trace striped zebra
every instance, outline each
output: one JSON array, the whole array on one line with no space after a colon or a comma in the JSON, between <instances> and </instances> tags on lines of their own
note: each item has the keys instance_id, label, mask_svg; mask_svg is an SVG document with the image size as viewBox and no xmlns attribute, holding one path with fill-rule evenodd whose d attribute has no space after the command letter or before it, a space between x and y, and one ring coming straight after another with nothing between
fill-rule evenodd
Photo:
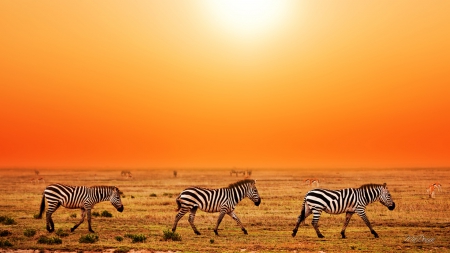
<instances>
[{"instance_id":1,"label":"striped zebra","mask_svg":"<svg viewBox=\"0 0 450 253\"><path fill-rule=\"evenodd\" d=\"M209 189L197 187L191 187L182 191L176 200L178 207L177 211L179 211L175 218L175 221L172 230L174 233L175 231L179 220L188 212L190 212L189 218L189 222L196 235L201 235L194 224L195 215L198 208L203 211L208 212L220 212L214 232L218 236L218 227L226 213L235 220L245 234L247 234L247 231L237 216L234 211L236 205L243 199L247 197L253 201L257 207L261 204L261 199L255 186L256 180L246 179L232 184L225 188L213 189Z\"/></svg>"},{"instance_id":2,"label":"striped zebra","mask_svg":"<svg viewBox=\"0 0 450 253\"><path fill-rule=\"evenodd\" d=\"M387 188L386 183L382 185L376 184L367 184L357 188L350 188L338 190L315 189L308 192L304 199L301 212L296 225L291 236L295 237L299 226L310 214L313 214L312 224L319 238L325 237L321 233L318 227L318 222L322 211L331 214L337 214L346 213L346 219L343 227L341 231L342 238L346 238L345 234L345 230L352 216L355 212L359 215L368 227L373 235L378 239L378 235L373 229L366 215L365 210L367 205L373 202L378 201L392 211L395 207L395 203L392 201L391 196Z\"/></svg>"},{"instance_id":3,"label":"striped zebra","mask_svg":"<svg viewBox=\"0 0 450 253\"><path fill-rule=\"evenodd\" d=\"M87 213L89 231L94 233L91 227L91 210L94 206L96 204L103 201L110 201L113 206L121 213L124 209L120 196L121 193L117 187L113 186L94 186L90 187L84 186L71 186L60 184L54 184L47 186L43 193L40 209L40 212L38 217L40 220L45 209L45 198L48 203L48 209L46 213L46 223L48 232L54 232L54 224L51 216L61 205L70 209L74 209L81 208L81 220L71 229L72 233L84 220Z\"/></svg>"}]
</instances>

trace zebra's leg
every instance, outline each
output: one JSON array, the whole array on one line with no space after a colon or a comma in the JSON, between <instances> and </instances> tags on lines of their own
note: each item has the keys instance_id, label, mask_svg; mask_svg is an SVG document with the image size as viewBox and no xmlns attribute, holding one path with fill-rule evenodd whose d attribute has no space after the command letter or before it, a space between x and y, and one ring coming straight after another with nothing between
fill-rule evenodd
<instances>
[{"instance_id":1,"label":"zebra's leg","mask_svg":"<svg viewBox=\"0 0 450 253\"><path fill-rule=\"evenodd\" d=\"M221 211L219 216L217 222L216 226L214 230L215 234L218 235L218 228L223 218L226 213L227 212Z\"/></svg>"},{"instance_id":2,"label":"zebra's leg","mask_svg":"<svg viewBox=\"0 0 450 253\"><path fill-rule=\"evenodd\" d=\"M89 209L91 208L87 209L87 214L88 224L88 228L91 233L95 233L92 228L91 225L91 209Z\"/></svg>"},{"instance_id":3,"label":"zebra's leg","mask_svg":"<svg viewBox=\"0 0 450 253\"><path fill-rule=\"evenodd\" d=\"M312 213L311 210L308 205L304 204L304 205L300 214L298 217L298 219L295 228L293 230L292 236L295 237L298 230L299 225L303 223L304 223L305 219Z\"/></svg>"},{"instance_id":4,"label":"zebra's leg","mask_svg":"<svg viewBox=\"0 0 450 253\"><path fill-rule=\"evenodd\" d=\"M178 213L175 218L174 224L172 228L172 232L175 232L176 230L178 221L188 212L188 209L186 208L182 208Z\"/></svg>"},{"instance_id":5,"label":"zebra's leg","mask_svg":"<svg viewBox=\"0 0 450 253\"><path fill-rule=\"evenodd\" d=\"M74 232L77 227L84 222L84 221L86 214L86 210L83 208L81 208L81 220L69 230L71 230L71 232Z\"/></svg>"},{"instance_id":6,"label":"zebra's leg","mask_svg":"<svg viewBox=\"0 0 450 253\"><path fill-rule=\"evenodd\" d=\"M345 233L346 228L348 225L351 218L354 213L355 212L346 212L346 219L344 223L344 225L341 231L342 238L346 238Z\"/></svg>"},{"instance_id":7,"label":"zebra's leg","mask_svg":"<svg viewBox=\"0 0 450 253\"><path fill-rule=\"evenodd\" d=\"M244 233L244 234L248 234L247 230L245 228L238 217L237 216L234 212L234 211L230 212L227 214L232 217L237 223L241 228Z\"/></svg>"},{"instance_id":8,"label":"zebra's leg","mask_svg":"<svg viewBox=\"0 0 450 253\"><path fill-rule=\"evenodd\" d=\"M357 213L365 223L367 225L371 232L374 236L375 238L379 238L378 234L375 232L370 223L370 222L365 213L365 211L363 208L362 210L358 210L356 211Z\"/></svg>"},{"instance_id":9,"label":"zebra's leg","mask_svg":"<svg viewBox=\"0 0 450 253\"><path fill-rule=\"evenodd\" d=\"M194 223L195 215L198 208L198 206L193 206L195 207L191 208L190 212L189 219L188 219L191 226L194 231L195 234L199 235L201 234L197 229Z\"/></svg>"},{"instance_id":10,"label":"zebra's leg","mask_svg":"<svg viewBox=\"0 0 450 253\"><path fill-rule=\"evenodd\" d=\"M49 205L49 207L46 213L46 225L47 231L51 233L52 232L55 230L54 227L54 223L52 217L51 217L54 212L58 209L61 204L59 202L53 207Z\"/></svg>"},{"instance_id":11,"label":"zebra's leg","mask_svg":"<svg viewBox=\"0 0 450 253\"><path fill-rule=\"evenodd\" d=\"M318 237L320 238L324 238L324 237L321 233L318 227L319 217L320 219L321 211L319 210L312 210L313 217L312 224L316 232Z\"/></svg>"}]
</instances>

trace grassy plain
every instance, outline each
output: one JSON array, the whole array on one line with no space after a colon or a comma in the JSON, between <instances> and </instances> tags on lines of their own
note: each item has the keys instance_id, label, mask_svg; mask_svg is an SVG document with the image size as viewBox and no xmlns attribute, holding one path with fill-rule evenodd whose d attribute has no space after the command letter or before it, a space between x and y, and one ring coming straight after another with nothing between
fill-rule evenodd
<instances>
[{"instance_id":1,"label":"grassy plain","mask_svg":"<svg viewBox=\"0 0 450 253\"><path fill-rule=\"evenodd\" d=\"M250 234L245 235L231 218L226 215L219 228L219 236L215 236L213 231L218 215L198 211L195 222L202 235L196 236L189 225L187 215L179 222L177 231L182 237L181 241L163 240L163 231L170 229L174 220L176 204L174 199L183 188L194 185L212 188L224 187L244 178L230 175L230 170L177 169L178 174L175 178L171 169L131 170L134 179L127 179L121 176L121 170L40 170L39 176L45 178L45 183L31 183L30 179L35 177L34 169L2 169L0 216L12 217L17 224L9 225L0 224L0 231L7 230L13 233L0 239L9 241L14 246L0 248L0 252L23 249L78 252L83 251L94 251L125 252L130 250L196 252L410 252L450 252L450 201L447 187L450 183L450 169L371 169L349 170L344 169L326 170L299 169L295 170L271 169L254 169L251 178L257 179L257 187L263 201L258 208L249 199L245 199L236 207L236 213ZM345 215L330 215L323 212L319 224L325 239L318 239L308 217L305 225L301 225L295 239L291 236L304 196L311 187L304 184L305 178L320 178L320 188L336 189L359 186L368 183L387 183L396 205L395 211L390 211L379 203L369 205L366 212L380 238L375 239L358 216L354 215L346 231L347 239L339 238ZM61 238L62 244L50 245L37 243L39 236L49 235L45 228L45 219L35 219L33 215L38 214L42 193L46 185L56 182L75 185L114 185L124 192L123 202L125 209L123 213L118 213L108 201L97 204L94 210L100 213L105 209L113 214L112 218L92 217L92 225L99 240L91 244L79 243L79 238L88 234L87 220L72 234L69 229L80 219L80 211L61 207L53 215L56 230L61 228L70 235ZM436 180L442 184L442 191L436 193L436 199L429 199L425 188ZM146 236L145 242L133 243L125 234L141 234ZM36 234L30 238L23 234L26 229L36 229ZM409 237L416 238L416 242L405 240ZM116 241L117 236L123 237L123 241ZM421 238L433 239L425 243Z\"/></svg>"}]
</instances>

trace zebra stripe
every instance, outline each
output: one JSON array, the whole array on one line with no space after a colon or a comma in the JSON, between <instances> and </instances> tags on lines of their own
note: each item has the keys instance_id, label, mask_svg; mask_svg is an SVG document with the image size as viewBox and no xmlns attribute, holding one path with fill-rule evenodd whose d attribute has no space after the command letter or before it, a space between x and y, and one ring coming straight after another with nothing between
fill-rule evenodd
<instances>
[{"instance_id":1,"label":"zebra stripe","mask_svg":"<svg viewBox=\"0 0 450 253\"><path fill-rule=\"evenodd\" d=\"M46 215L47 230L50 232L54 232L54 223L51 215L61 206L71 209L81 208L81 220L71 229L72 233L83 221L87 213L89 231L94 232L91 227L91 210L95 204L105 201L110 201L113 206L120 212L122 212L124 208L120 198L120 192L118 188L114 186L94 186L90 187L84 186L72 186L60 184L54 184L47 186L43 193L40 210L38 218L42 218L42 214L45 209L45 200L47 200L48 208Z\"/></svg>"},{"instance_id":2,"label":"zebra stripe","mask_svg":"<svg viewBox=\"0 0 450 253\"><path fill-rule=\"evenodd\" d=\"M189 222L196 235L200 235L200 233L197 229L194 224L195 215L198 208L203 211L208 212L220 212L214 232L218 236L218 228L225 214L227 214L235 220L245 234L247 234L247 231L237 216L234 212L235 207L240 201L246 197L250 198L254 202L256 206L260 206L261 200L255 185L256 181L249 179L244 180L229 185L227 188L213 189L209 189L198 187L193 187L187 188L180 193L176 200L178 207L172 231L175 232L179 220L188 212L190 212L189 218Z\"/></svg>"},{"instance_id":3,"label":"zebra stripe","mask_svg":"<svg viewBox=\"0 0 450 253\"><path fill-rule=\"evenodd\" d=\"M346 219L343 227L341 231L342 238L345 238L345 230L353 214L356 213L360 216L375 237L378 238L378 234L373 229L368 218L367 217L365 211L366 206L374 201L378 201L392 211L395 207L395 203L393 201L385 183L384 185L372 184L363 185L359 188L352 188L337 190L316 189L309 191L306 195L302 206L302 210L292 234L293 238L296 234L299 226L310 214L313 214L312 224L319 238L325 237L321 233L318 227L318 222L322 211L331 214L337 214L346 213Z\"/></svg>"}]
</instances>

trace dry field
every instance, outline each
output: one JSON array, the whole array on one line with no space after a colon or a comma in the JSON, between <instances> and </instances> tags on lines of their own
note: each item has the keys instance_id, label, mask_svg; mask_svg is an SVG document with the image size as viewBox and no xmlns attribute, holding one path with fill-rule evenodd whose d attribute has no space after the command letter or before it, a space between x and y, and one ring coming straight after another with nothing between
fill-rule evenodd
<instances>
[{"instance_id":1,"label":"dry field","mask_svg":"<svg viewBox=\"0 0 450 253\"><path fill-rule=\"evenodd\" d=\"M218 215L198 211L195 222L202 235L196 236L189 225L187 215L179 222L177 232L181 235L182 241L163 240L163 231L170 229L174 220L177 194L186 187L195 185L211 188L225 187L245 177L230 175L230 170L177 169L178 174L175 178L172 170L131 170L134 179L128 179L121 176L121 170L41 170L39 176L44 178L45 182L31 183L30 179L36 177L33 169L2 169L0 173L2 181L1 188L0 216L11 217L16 223L11 225L0 224L0 231L8 230L11 234L0 237L1 242L9 241L14 246L0 248L0 252L19 252L23 250L70 252L92 251L115 252L139 251L143 252L168 251L177 252L367 252L445 252L450 251L450 201L449 196L450 170L446 169L334 170L310 170L254 169L251 178L256 179L262 202L258 208L249 199L245 199L236 207L236 213L250 234L245 235L229 216L225 216L219 228L219 236L215 236L213 231ZM319 224L325 239L318 239L311 225L311 216L307 218L305 225L301 225L295 239L291 236L305 193L312 188L304 183L305 178L320 178L320 188L336 189L359 186L368 183L387 183L396 205L395 211L390 211L379 203L369 205L366 212L380 238L375 239L359 217L354 215L346 231L347 239L340 239L340 232L345 215L330 215L323 212ZM41 235L49 235L45 228L45 219L35 219L33 215L38 214L42 193L46 185L56 182L75 185L114 185L124 192L122 199L125 209L123 213L118 213L109 202L98 203L93 211L107 210L113 214L113 218L93 217L92 225L99 240L93 244L79 243L80 237L88 234L86 221L72 234L69 229L80 219L80 211L61 207L53 215L56 230L61 228L70 235L61 238L62 244L50 245L36 243ZM442 183L442 191L436 193L435 199L429 199L425 188L436 181ZM132 242L125 234L143 234L146 238L145 242ZM36 235L29 237L25 236L24 232L31 229L36 230ZM119 235L123 241L116 240Z\"/></svg>"}]
</instances>

